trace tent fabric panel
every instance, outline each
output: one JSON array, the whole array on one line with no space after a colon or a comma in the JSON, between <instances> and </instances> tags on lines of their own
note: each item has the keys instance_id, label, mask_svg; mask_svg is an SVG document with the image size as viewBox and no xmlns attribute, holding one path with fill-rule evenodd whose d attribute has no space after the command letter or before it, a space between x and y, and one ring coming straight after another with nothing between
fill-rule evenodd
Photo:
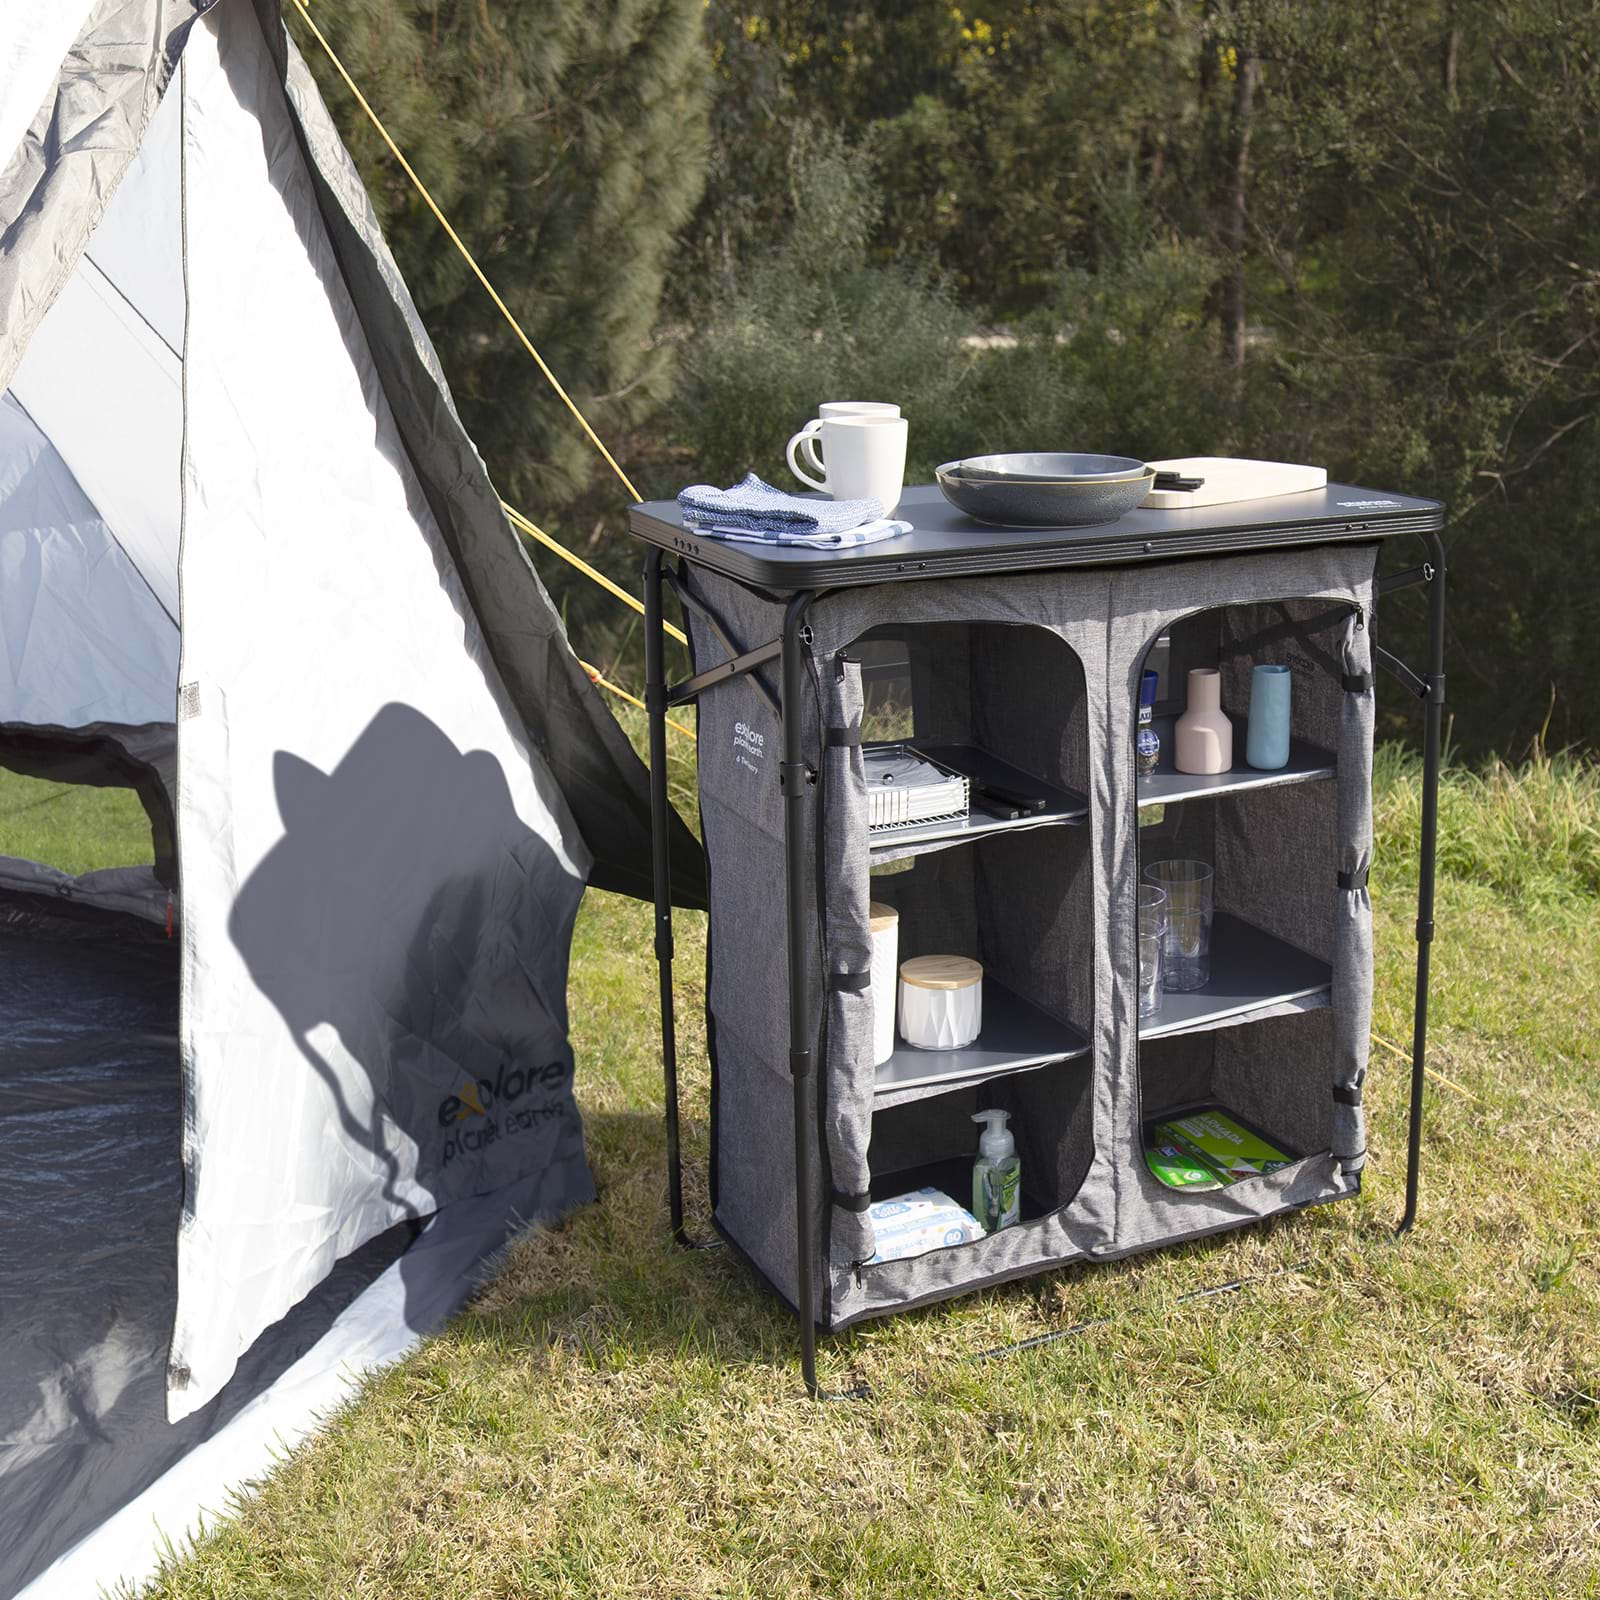
<instances>
[{"instance_id":1,"label":"tent fabric panel","mask_svg":"<svg viewBox=\"0 0 1600 1600\"><path fill-rule=\"evenodd\" d=\"M135 725L172 720L178 663L178 633L54 446L9 392L0 398L0 723L73 728L105 723Z\"/></svg>"},{"instance_id":2,"label":"tent fabric panel","mask_svg":"<svg viewBox=\"0 0 1600 1600\"><path fill-rule=\"evenodd\" d=\"M140 146L90 240L86 254L174 356L182 356L186 296L182 268L181 97L164 95Z\"/></svg>"},{"instance_id":3,"label":"tent fabric panel","mask_svg":"<svg viewBox=\"0 0 1600 1600\"><path fill-rule=\"evenodd\" d=\"M183 426L181 362L86 254L34 336L12 377L12 391L66 463L171 622L178 615L177 554L181 516L180 472ZM174 254L167 267L181 278L182 256Z\"/></svg>"},{"instance_id":4,"label":"tent fabric panel","mask_svg":"<svg viewBox=\"0 0 1600 1600\"><path fill-rule=\"evenodd\" d=\"M140 1587L203 1514L209 1526L230 1514L234 1501L347 1398L374 1367L398 1358L454 1311L485 1273L485 1258L505 1240L509 1220L552 1216L572 1202L562 1162L505 1191L450 1207L421 1229L400 1225L348 1257L305 1301L255 1343L222 1395L177 1427L165 1420L165 1373L175 1289L179 1177L178 952L176 944L102 912L68 917L62 900L0 895L0 1169L5 1175L5 1223L0 1229L0 1515L0 1595L72 1600Z\"/></svg>"},{"instance_id":5,"label":"tent fabric panel","mask_svg":"<svg viewBox=\"0 0 1600 1600\"><path fill-rule=\"evenodd\" d=\"M41 98L29 98L19 78L16 85L26 107L37 108L0 172L0 386L6 386L30 339L75 268L90 235L138 148L194 21L211 0L95 0L51 85L40 84Z\"/></svg>"},{"instance_id":6,"label":"tent fabric panel","mask_svg":"<svg viewBox=\"0 0 1600 1600\"><path fill-rule=\"evenodd\" d=\"M100 869L75 875L45 864L0 854L0 891L48 896L56 903L67 900L83 907L122 913L156 925L164 923L172 897L150 866L130 866Z\"/></svg>"},{"instance_id":7,"label":"tent fabric panel","mask_svg":"<svg viewBox=\"0 0 1600 1600\"><path fill-rule=\"evenodd\" d=\"M335 129L309 70L288 38L273 0L255 0L265 34L284 76L317 196L402 438L518 715L557 779L595 860L592 884L649 900L653 895L647 775L626 736L577 660L554 607L520 540L505 519L486 468L456 413L438 359L375 218L366 191ZM673 900L682 906L705 906L705 856L697 840L675 813L669 818Z\"/></svg>"},{"instance_id":8,"label":"tent fabric panel","mask_svg":"<svg viewBox=\"0 0 1600 1600\"><path fill-rule=\"evenodd\" d=\"M0 12L0 163L8 162L26 133L31 118L53 90L63 60L92 8L93 0L56 0L48 5L11 5Z\"/></svg>"},{"instance_id":9,"label":"tent fabric panel","mask_svg":"<svg viewBox=\"0 0 1600 1600\"><path fill-rule=\"evenodd\" d=\"M300 154L280 80L249 5L229 0L192 32L182 62L188 301L179 808L183 880L184 1213L180 1227L178 1306L169 1374L169 1414L184 1417L223 1386L243 1349L351 1250L392 1224L546 1168L568 1203L590 1194L566 1032L566 961L589 858L549 769L530 749L402 444Z\"/></svg>"}]
</instances>

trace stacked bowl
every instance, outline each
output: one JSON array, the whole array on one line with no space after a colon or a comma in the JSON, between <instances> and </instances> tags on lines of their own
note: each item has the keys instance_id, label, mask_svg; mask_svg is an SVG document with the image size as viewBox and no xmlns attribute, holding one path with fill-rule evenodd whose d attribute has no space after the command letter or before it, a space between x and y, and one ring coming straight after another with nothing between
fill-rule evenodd
<instances>
[{"instance_id":1,"label":"stacked bowl","mask_svg":"<svg viewBox=\"0 0 1600 1600\"><path fill-rule=\"evenodd\" d=\"M936 469L936 479L947 500L977 520L1001 526L1080 527L1113 521L1139 505L1154 484L1155 470L1136 459L1107 455L1068 453L1023 453L978 456L943 464Z\"/></svg>"}]
</instances>

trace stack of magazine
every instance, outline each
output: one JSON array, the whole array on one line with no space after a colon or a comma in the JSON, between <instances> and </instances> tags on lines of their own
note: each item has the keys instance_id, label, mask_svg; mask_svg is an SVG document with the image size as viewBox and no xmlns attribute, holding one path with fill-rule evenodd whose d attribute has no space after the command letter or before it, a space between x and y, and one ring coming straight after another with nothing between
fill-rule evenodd
<instances>
[{"instance_id":1,"label":"stack of magazine","mask_svg":"<svg viewBox=\"0 0 1600 1600\"><path fill-rule=\"evenodd\" d=\"M1145 1131L1145 1159L1153 1176L1170 1188L1192 1191L1220 1189L1244 1179L1263 1175L1291 1165L1296 1158L1219 1106L1204 1107L1148 1124Z\"/></svg>"}]
</instances>

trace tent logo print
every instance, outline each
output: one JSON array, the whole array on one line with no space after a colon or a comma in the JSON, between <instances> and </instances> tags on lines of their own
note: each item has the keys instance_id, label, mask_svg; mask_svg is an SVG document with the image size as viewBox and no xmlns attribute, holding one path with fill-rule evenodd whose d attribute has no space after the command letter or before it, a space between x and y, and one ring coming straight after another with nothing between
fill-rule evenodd
<instances>
[{"instance_id":1,"label":"tent logo print","mask_svg":"<svg viewBox=\"0 0 1600 1600\"><path fill-rule=\"evenodd\" d=\"M553 1099L530 1107L518 1104L535 1088L558 1092L568 1075L566 1066L560 1059L535 1068L512 1068L509 1058L502 1060L495 1078L465 1079L458 1091L442 1099L437 1110L440 1128L451 1131L444 1144L443 1163L448 1164L459 1154L481 1152L504 1135L528 1131L540 1121L563 1115L563 1102Z\"/></svg>"}]
</instances>

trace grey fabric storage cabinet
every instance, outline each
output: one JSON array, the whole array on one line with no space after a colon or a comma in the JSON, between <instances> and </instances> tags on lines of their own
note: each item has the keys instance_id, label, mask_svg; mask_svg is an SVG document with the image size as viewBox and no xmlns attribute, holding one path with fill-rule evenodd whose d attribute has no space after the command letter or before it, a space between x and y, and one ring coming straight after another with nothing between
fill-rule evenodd
<instances>
[{"instance_id":1,"label":"grey fabric storage cabinet","mask_svg":"<svg viewBox=\"0 0 1600 1600\"><path fill-rule=\"evenodd\" d=\"M802 1317L809 1385L814 1327L827 1330L1083 1258L1108 1259L1355 1194L1366 1154L1362 1102L1371 1009L1371 769L1374 725L1373 634L1380 532L1435 532L1439 507L1333 487L1410 513L1406 527L1291 517L1287 539L1252 533L1245 548L1166 555L1148 539L1125 554L1062 531L1004 568L991 532L969 523L927 561L860 563L879 546L834 555L819 581L753 581L716 541L683 529L672 506L641 507L633 526L656 546L647 565L653 736L669 698L699 700L699 794L710 885L709 1020L713 1075L711 1192L716 1229ZM874 1067L869 902L899 910L900 960L926 952L974 955L984 964L984 1028L969 1051L897 1051ZM878 1263L866 1203L932 1182L965 1203L976 1146L975 1111L1007 1108L1024 1168L1021 1221L972 1242ZM1212 981L1139 1019L1134 896L1143 863L1177 856L1215 869ZM869 833L863 745L900 737L1046 801L1040 813ZM1170 769L1142 779L1133 766L1138 686L1157 639L1166 639L1163 713L1180 711L1187 668L1217 665L1237 724L1235 768L1219 778L1189 778ZM1158 1114L1221 1104L1294 1157L1287 1167L1207 1192L1168 1189L1147 1168L1144 1127ZM1294 742L1286 769L1258 773L1244 763L1244 717L1252 666L1266 661L1291 670ZM686 556L672 576L690 629L694 676L669 696L660 667L662 549ZM866 717L868 679L890 661L897 679L892 724ZM665 1016L674 1224L681 1237L670 1006ZM658 867L664 997L670 995L670 914ZM902 514L938 525L940 507L914 489Z\"/></svg>"}]
</instances>

